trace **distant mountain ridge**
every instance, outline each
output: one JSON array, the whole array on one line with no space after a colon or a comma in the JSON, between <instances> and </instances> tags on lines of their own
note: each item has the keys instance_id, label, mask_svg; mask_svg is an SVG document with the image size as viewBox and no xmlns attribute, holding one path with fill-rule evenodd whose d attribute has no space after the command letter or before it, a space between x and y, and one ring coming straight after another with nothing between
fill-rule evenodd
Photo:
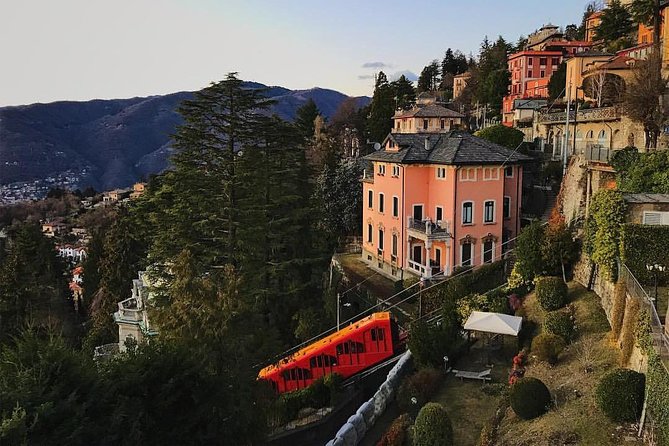
<instances>
[{"instance_id":1,"label":"distant mountain ridge","mask_svg":"<svg viewBox=\"0 0 669 446\"><path fill-rule=\"evenodd\" d=\"M101 191L130 185L139 179L153 173L159 173L169 165L170 137L183 119L176 111L181 101L192 98L193 92L179 92L167 95L138 98L72 102L68 101L20 106L0 107L0 185L49 178L64 172L73 172L79 187L93 186ZM246 82L248 88L267 88L267 96L277 101L271 110L283 119L293 120L297 109L309 99L313 99L324 116L330 118L347 96L337 91L319 88L304 90L291 90L281 87L267 87L263 84ZM369 101L368 97L358 97L358 104L364 107Z\"/></svg>"}]
</instances>

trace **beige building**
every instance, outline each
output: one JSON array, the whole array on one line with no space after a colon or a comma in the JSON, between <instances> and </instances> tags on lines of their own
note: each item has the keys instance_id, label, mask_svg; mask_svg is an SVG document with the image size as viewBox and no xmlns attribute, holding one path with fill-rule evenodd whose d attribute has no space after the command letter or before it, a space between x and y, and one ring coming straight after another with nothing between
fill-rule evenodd
<instances>
[{"instance_id":1,"label":"beige building","mask_svg":"<svg viewBox=\"0 0 669 446\"><path fill-rule=\"evenodd\" d=\"M467 85L467 83L471 77L471 73L466 72L461 74L454 76L453 85L453 99L456 99L461 96L463 92Z\"/></svg>"},{"instance_id":2,"label":"beige building","mask_svg":"<svg viewBox=\"0 0 669 446\"><path fill-rule=\"evenodd\" d=\"M393 118L393 133L445 133L462 127L465 116L459 113L438 104L435 99L429 100L423 97L420 104L410 110L403 110L397 111Z\"/></svg>"},{"instance_id":3,"label":"beige building","mask_svg":"<svg viewBox=\"0 0 669 446\"><path fill-rule=\"evenodd\" d=\"M149 290L149 282L145 272L139 272L139 279L133 279L132 296L118 303L118 309L113 316L119 331L119 349L121 352L125 351L127 341L138 343L144 342L147 338L156 334L150 327L147 308L147 304L151 297Z\"/></svg>"}]
</instances>

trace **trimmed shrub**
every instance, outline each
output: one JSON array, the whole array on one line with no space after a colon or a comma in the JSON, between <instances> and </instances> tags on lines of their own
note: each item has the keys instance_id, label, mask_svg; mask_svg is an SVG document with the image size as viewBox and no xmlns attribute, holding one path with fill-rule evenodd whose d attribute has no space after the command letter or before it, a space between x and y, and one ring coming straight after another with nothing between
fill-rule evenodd
<instances>
[{"instance_id":1,"label":"trimmed shrub","mask_svg":"<svg viewBox=\"0 0 669 446\"><path fill-rule=\"evenodd\" d=\"M559 357L566 345L564 340L560 336L550 333L541 333L533 339L531 350L533 354L537 356L539 360L547 362L552 365L556 364Z\"/></svg>"},{"instance_id":2,"label":"trimmed shrub","mask_svg":"<svg viewBox=\"0 0 669 446\"><path fill-rule=\"evenodd\" d=\"M641 413L644 399L645 377L644 375L635 371L627 369L617 369L605 375L599 383L596 389L596 400L599 407L606 416L612 420L618 422L632 422L637 421Z\"/></svg>"},{"instance_id":3,"label":"trimmed shrub","mask_svg":"<svg viewBox=\"0 0 669 446\"><path fill-rule=\"evenodd\" d=\"M398 390L397 397L397 403L401 410L409 413L413 416L417 415L418 411L430 398L436 391L440 384L442 376L441 372L433 368L424 368L405 378L402 382ZM417 402L413 403L411 398L416 398Z\"/></svg>"},{"instance_id":4,"label":"trimmed shrub","mask_svg":"<svg viewBox=\"0 0 669 446\"><path fill-rule=\"evenodd\" d=\"M570 312L562 311L554 311L548 313L545 318L543 326L545 332L560 336L567 344L574 340L576 335L576 327L574 318Z\"/></svg>"},{"instance_id":5,"label":"trimmed shrub","mask_svg":"<svg viewBox=\"0 0 669 446\"><path fill-rule=\"evenodd\" d=\"M510 404L515 413L521 418L527 420L535 418L544 414L549 410L551 403L551 397L550 392L544 383L538 379L530 377L526 377L516 382L511 389L510 400Z\"/></svg>"},{"instance_id":6,"label":"trimmed shrub","mask_svg":"<svg viewBox=\"0 0 669 446\"><path fill-rule=\"evenodd\" d=\"M537 300L545 311L553 311L563 307L567 302L568 289L566 284L562 278L549 276L550 277L540 277L535 280Z\"/></svg>"},{"instance_id":7,"label":"trimmed shrub","mask_svg":"<svg viewBox=\"0 0 669 446\"><path fill-rule=\"evenodd\" d=\"M414 446L453 446L453 432L451 422L445 409L441 404L435 403L427 403L419 412L414 425Z\"/></svg>"},{"instance_id":8,"label":"trimmed shrub","mask_svg":"<svg viewBox=\"0 0 669 446\"><path fill-rule=\"evenodd\" d=\"M411 417L407 414L403 414L394 420L388 429L377 444L377 446L404 446L407 442L408 437L407 432L408 429L411 425Z\"/></svg>"}]
</instances>

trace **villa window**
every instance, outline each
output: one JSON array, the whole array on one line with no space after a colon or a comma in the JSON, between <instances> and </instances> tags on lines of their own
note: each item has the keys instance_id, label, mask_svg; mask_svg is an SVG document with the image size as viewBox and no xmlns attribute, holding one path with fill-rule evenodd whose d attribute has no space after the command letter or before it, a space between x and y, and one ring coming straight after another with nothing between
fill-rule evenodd
<instances>
[{"instance_id":1,"label":"villa window","mask_svg":"<svg viewBox=\"0 0 669 446\"><path fill-rule=\"evenodd\" d=\"M384 247L384 231L381 229L379 229L378 234L379 238L378 243L378 249L381 251L383 251Z\"/></svg>"},{"instance_id":2,"label":"villa window","mask_svg":"<svg viewBox=\"0 0 669 446\"><path fill-rule=\"evenodd\" d=\"M504 197L503 206L503 214L505 219L511 218L511 199L508 195Z\"/></svg>"},{"instance_id":3,"label":"villa window","mask_svg":"<svg viewBox=\"0 0 669 446\"><path fill-rule=\"evenodd\" d=\"M379 175L385 175L385 164L379 164L379 168L378 171Z\"/></svg>"},{"instance_id":4,"label":"villa window","mask_svg":"<svg viewBox=\"0 0 669 446\"><path fill-rule=\"evenodd\" d=\"M491 240L483 242L483 263L492 263L494 258L494 242Z\"/></svg>"},{"instance_id":5,"label":"villa window","mask_svg":"<svg viewBox=\"0 0 669 446\"><path fill-rule=\"evenodd\" d=\"M473 202L465 202L462 206L462 224L464 225L468 225L473 223Z\"/></svg>"},{"instance_id":6,"label":"villa window","mask_svg":"<svg viewBox=\"0 0 669 446\"><path fill-rule=\"evenodd\" d=\"M513 166L508 166L506 167L505 168L505 177L510 178L514 177L513 176Z\"/></svg>"},{"instance_id":7,"label":"villa window","mask_svg":"<svg viewBox=\"0 0 669 446\"><path fill-rule=\"evenodd\" d=\"M477 177L477 169L475 168L464 168L460 170L460 181L476 181Z\"/></svg>"},{"instance_id":8,"label":"villa window","mask_svg":"<svg viewBox=\"0 0 669 446\"><path fill-rule=\"evenodd\" d=\"M435 210L435 220L438 222L443 220L443 207L439 206L437 206Z\"/></svg>"},{"instance_id":9,"label":"villa window","mask_svg":"<svg viewBox=\"0 0 669 446\"><path fill-rule=\"evenodd\" d=\"M373 229L372 224L368 224L368 234L367 241L368 243L372 243L373 241Z\"/></svg>"},{"instance_id":10,"label":"villa window","mask_svg":"<svg viewBox=\"0 0 669 446\"><path fill-rule=\"evenodd\" d=\"M424 119L423 122L423 129L426 130L428 129L428 125L429 121L426 119Z\"/></svg>"},{"instance_id":11,"label":"villa window","mask_svg":"<svg viewBox=\"0 0 669 446\"><path fill-rule=\"evenodd\" d=\"M540 66L546 66L547 62L547 58L545 57L541 57L540 60Z\"/></svg>"},{"instance_id":12,"label":"villa window","mask_svg":"<svg viewBox=\"0 0 669 446\"><path fill-rule=\"evenodd\" d=\"M444 167L437 167L436 170L436 175L438 179L445 179L446 177L446 168Z\"/></svg>"},{"instance_id":13,"label":"villa window","mask_svg":"<svg viewBox=\"0 0 669 446\"><path fill-rule=\"evenodd\" d=\"M393 198L393 217L399 217L399 198L395 196Z\"/></svg>"},{"instance_id":14,"label":"villa window","mask_svg":"<svg viewBox=\"0 0 669 446\"><path fill-rule=\"evenodd\" d=\"M398 238L397 234L393 234L392 237L392 255L397 256L398 248Z\"/></svg>"},{"instance_id":15,"label":"villa window","mask_svg":"<svg viewBox=\"0 0 669 446\"><path fill-rule=\"evenodd\" d=\"M379 213L384 213L384 195L383 193L379 193Z\"/></svg>"},{"instance_id":16,"label":"villa window","mask_svg":"<svg viewBox=\"0 0 669 446\"><path fill-rule=\"evenodd\" d=\"M370 190L368 192L368 208L371 209L373 208L373 192L374 191Z\"/></svg>"},{"instance_id":17,"label":"villa window","mask_svg":"<svg viewBox=\"0 0 669 446\"><path fill-rule=\"evenodd\" d=\"M483 171L484 177L484 181L495 180L499 179L499 172L498 168L484 168Z\"/></svg>"},{"instance_id":18,"label":"villa window","mask_svg":"<svg viewBox=\"0 0 669 446\"><path fill-rule=\"evenodd\" d=\"M532 78L533 76L533 72L532 70L528 70L527 78L528 76L528 78Z\"/></svg>"},{"instance_id":19,"label":"villa window","mask_svg":"<svg viewBox=\"0 0 669 446\"><path fill-rule=\"evenodd\" d=\"M484 223L493 223L494 221L494 209L495 205L494 201L490 200L484 202Z\"/></svg>"},{"instance_id":20,"label":"villa window","mask_svg":"<svg viewBox=\"0 0 669 446\"><path fill-rule=\"evenodd\" d=\"M396 165L393 165L392 170L394 178L395 177L399 177L400 173L400 166Z\"/></svg>"},{"instance_id":21,"label":"villa window","mask_svg":"<svg viewBox=\"0 0 669 446\"><path fill-rule=\"evenodd\" d=\"M461 265L464 266L471 266L472 264L472 244L470 243L463 243L461 246Z\"/></svg>"}]
</instances>

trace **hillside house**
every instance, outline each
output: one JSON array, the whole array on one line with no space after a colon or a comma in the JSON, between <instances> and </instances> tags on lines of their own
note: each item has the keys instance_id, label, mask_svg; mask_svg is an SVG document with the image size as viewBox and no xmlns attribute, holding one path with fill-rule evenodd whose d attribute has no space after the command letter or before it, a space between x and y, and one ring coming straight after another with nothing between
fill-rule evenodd
<instances>
[{"instance_id":1,"label":"hillside house","mask_svg":"<svg viewBox=\"0 0 669 446\"><path fill-rule=\"evenodd\" d=\"M54 220L42 223L42 231L45 236L49 237L53 237L59 235L67 231L67 226L65 222L61 219L54 219Z\"/></svg>"},{"instance_id":2,"label":"hillside house","mask_svg":"<svg viewBox=\"0 0 669 446\"><path fill-rule=\"evenodd\" d=\"M523 163L530 158L462 131L425 132L423 125L408 127L397 124L404 116L397 114L393 131L384 141L381 150L365 157L373 166L371 171L366 171L363 180L363 234L362 259L373 269L395 279L405 278L405 272L428 279L438 273L450 274L455 266L479 265L500 259L507 247L505 242L515 237L519 231L519 221L522 190ZM427 130L434 129L428 120Z\"/></svg>"}]
</instances>

